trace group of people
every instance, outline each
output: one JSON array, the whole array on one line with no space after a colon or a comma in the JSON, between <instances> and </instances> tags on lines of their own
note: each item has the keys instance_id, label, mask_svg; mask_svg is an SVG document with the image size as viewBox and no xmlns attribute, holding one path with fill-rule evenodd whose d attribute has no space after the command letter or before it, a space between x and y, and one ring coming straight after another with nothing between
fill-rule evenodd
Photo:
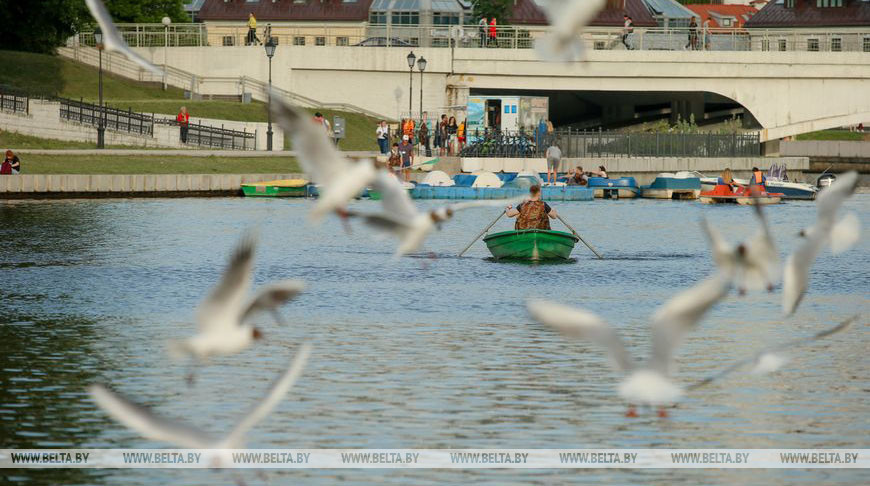
<instances>
[{"instance_id":1,"label":"group of people","mask_svg":"<svg viewBox=\"0 0 870 486\"><path fill-rule=\"evenodd\" d=\"M545 152L547 163L547 183L551 184L555 183L558 177L558 171L561 164L562 152L557 143L552 143ZM596 170L584 171L582 166L575 167L574 171L567 179L566 184L573 186L587 186L589 177L595 177L608 178L607 172L605 167L602 165Z\"/></svg>"},{"instance_id":2,"label":"group of people","mask_svg":"<svg viewBox=\"0 0 870 486\"><path fill-rule=\"evenodd\" d=\"M0 165L0 175L15 175L20 173L21 169L21 163L19 159L12 150L6 150L5 157Z\"/></svg>"},{"instance_id":3,"label":"group of people","mask_svg":"<svg viewBox=\"0 0 870 486\"><path fill-rule=\"evenodd\" d=\"M703 31L699 33L699 27L696 18L692 17L689 24L688 41L685 48L691 50L708 50L711 48L712 38L710 28L711 30L711 17L707 17L703 23Z\"/></svg>"},{"instance_id":4,"label":"group of people","mask_svg":"<svg viewBox=\"0 0 870 486\"><path fill-rule=\"evenodd\" d=\"M751 175L748 184L750 191L764 190L767 179L765 174L757 167L753 167ZM742 185L736 182L733 178L732 172L730 168L725 168L720 175L717 181L717 185L727 185L732 192L737 188L743 187Z\"/></svg>"},{"instance_id":5,"label":"group of people","mask_svg":"<svg viewBox=\"0 0 870 486\"><path fill-rule=\"evenodd\" d=\"M418 121L411 118L402 119L399 124L397 134L402 139L407 138L411 146L420 146L420 152L432 157L434 147L438 156L459 154L466 142L466 121L457 123L457 119L452 116L448 118L446 114L442 114L439 121L430 130L428 116L425 112L422 119ZM391 131L385 120L381 120L376 129L376 140L380 154L387 155L390 147Z\"/></svg>"},{"instance_id":6,"label":"group of people","mask_svg":"<svg viewBox=\"0 0 870 486\"><path fill-rule=\"evenodd\" d=\"M478 23L479 37L479 47L497 46L497 21L495 17L489 20L484 15Z\"/></svg>"}]
</instances>

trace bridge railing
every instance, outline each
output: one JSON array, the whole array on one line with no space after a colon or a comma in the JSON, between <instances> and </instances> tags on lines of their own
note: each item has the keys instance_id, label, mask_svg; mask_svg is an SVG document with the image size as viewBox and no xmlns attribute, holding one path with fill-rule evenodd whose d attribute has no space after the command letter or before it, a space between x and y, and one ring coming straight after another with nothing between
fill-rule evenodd
<instances>
[{"instance_id":1,"label":"bridge railing","mask_svg":"<svg viewBox=\"0 0 870 486\"><path fill-rule=\"evenodd\" d=\"M193 123L188 123L188 132L186 144L216 149L229 150L256 150L256 131L249 132L245 130L235 130L224 128L224 126L218 127ZM159 118L154 121L160 124L178 126L178 122L170 118Z\"/></svg>"},{"instance_id":2,"label":"bridge railing","mask_svg":"<svg viewBox=\"0 0 870 486\"><path fill-rule=\"evenodd\" d=\"M769 51L870 52L870 26L859 31L841 29L803 30L683 27L663 28L637 28L627 35L621 27L589 27L580 38L589 50L660 50ZM548 26L497 25L494 37L488 26L484 31L475 25L422 25L362 24L355 26L341 26L313 23L309 25L277 26L270 29L271 35L282 46L395 47L529 49L534 48L535 41L548 33ZM248 29L240 21L238 25L214 25L210 31L202 24L172 24L166 30L162 24L120 24L119 28L128 44L135 47L186 46L242 46L248 43ZM85 31L73 38L72 43L85 46L94 46L93 32ZM266 38L266 26L261 22L256 34L261 44Z\"/></svg>"},{"instance_id":3,"label":"bridge railing","mask_svg":"<svg viewBox=\"0 0 870 486\"><path fill-rule=\"evenodd\" d=\"M759 133L731 134L691 133L631 133L596 131L558 130L552 133L539 135L533 132L522 131L476 130L468 133L468 143L463 149L461 155L465 157L506 157L515 158L544 157L549 146L555 143L561 150L563 158L651 157L753 157L762 154Z\"/></svg>"}]
</instances>

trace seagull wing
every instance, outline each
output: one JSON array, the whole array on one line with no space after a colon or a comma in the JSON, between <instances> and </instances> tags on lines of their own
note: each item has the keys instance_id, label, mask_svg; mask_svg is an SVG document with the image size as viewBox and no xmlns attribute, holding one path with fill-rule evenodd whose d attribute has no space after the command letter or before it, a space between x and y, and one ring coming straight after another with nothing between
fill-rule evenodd
<instances>
[{"instance_id":1,"label":"seagull wing","mask_svg":"<svg viewBox=\"0 0 870 486\"><path fill-rule=\"evenodd\" d=\"M106 50L118 52L145 69L157 75L163 76L164 71L148 61L131 49L124 40L114 23L107 9L101 0L85 0L86 5L102 30L103 40L103 44Z\"/></svg>"},{"instance_id":2,"label":"seagull wing","mask_svg":"<svg viewBox=\"0 0 870 486\"><path fill-rule=\"evenodd\" d=\"M88 387L89 393L98 406L119 422L149 439L167 442L186 448L211 448L215 443L213 439L197 429L178 423L169 421L155 415L148 409L133 402L102 385L96 384Z\"/></svg>"},{"instance_id":3,"label":"seagull wing","mask_svg":"<svg viewBox=\"0 0 870 486\"><path fill-rule=\"evenodd\" d=\"M397 177L385 171L379 171L375 177L374 186L381 194L382 205L385 213L395 220L399 221L403 220L411 224L411 221L419 215L419 212L413 203L407 191Z\"/></svg>"},{"instance_id":4,"label":"seagull wing","mask_svg":"<svg viewBox=\"0 0 870 486\"><path fill-rule=\"evenodd\" d=\"M828 187L823 189L817 194L816 201L819 221L823 224L833 225L837 211L847 198L853 194L857 186L859 177L857 171L851 171L841 175Z\"/></svg>"},{"instance_id":5,"label":"seagull wing","mask_svg":"<svg viewBox=\"0 0 870 486\"><path fill-rule=\"evenodd\" d=\"M830 238L830 245L832 253L836 255L841 253L847 250L856 244L860 238L861 226L860 221L856 213L850 212L834 225L831 231Z\"/></svg>"},{"instance_id":6,"label":"seagull wing","mask_svg":"<svg viewBox=\"0 0 870 486\"><path fill-rule=\"evenodd\" d=\"M677 294L656 311L652 318L652 353L649 364L652 369L667 375L670 369L675 350L687 332L696 326L705 313L720 300L725 297L730 289L730 278L718 272L713 276Z\"/></svg>"},{"instance_id":7,"label":"seagull wing","mask_svg":"<svg viewBox=\"0 0 870 486\"><path fill-rule=\"evenodd\" d=\"M219 283L200 305L197 314L197 320L201 330L212 330L217 326L236 322L235 317L241 316L243 311L242 307L251 281L254 248L256 244L254 236L246 235L237 246Z\"/></svg>"},{"instance_id":8,"label":"seagull wing","mask_svg":"<svg viewBox=\"0 0 870 486\"><path fill-rule=\"evenodd\" d=\"M756 289L772 288L773 284L778 280L779 256L761 205L754 205L761 227L755 237L747 244L744 259L745 265L741 288Z\"/></svg>"},{"instance_id":9,"label":"seagull wing","mask_svg":"<svg viewBox=\"0 0 870 486\"><path fill-rule=\"evenodd\" d=\"M279 125L292 140L292 147L303 170L315 183L320 185L328 192L332 183L350 170L354 166L333 146L322 127L313 122L309 113L302 109L291 105L286 102L281 94L273 90L271 94L271 107L272 113Z\"/></svg>"},{"instance_id":10,"label":"seagull wing","mask_svg":"<svg viewBox=\"0 0 870 486\"><path fill-rule=\"evenodd\" d=\"M734 250L717 230L710 225L704 217L701 222L702 228L710 243L713 259L719 269L727 275L733 275L735 271L736 260Z\"/></svg>"},{"instance_id":11,"label":"seagull wing","mask_svg":"<svg viewBox=\"0 0 870 486\"><path fill-rule=\"evenodd\" d=\"M536 42L536 48L541 58L545 60L556 61L572 61L583 56L584 48L582 34L583 28L589 24L595 18L605 5L606 0L552 1L545 3L544 10L552 26L550 33Z\"/></svg>"},{"instance_id":12,"label":"seagull wing","mask_svg":"<svg viewBox=\"0 0 870 486\"><path fill-rule=\"evenodd\" d=\"M818 229L809 233L794 251L787 259L783 274L783 290L782 301L783 313L787 316L793 314L804 296L809 284L809 270L821 249L827 236L824 231Z\"/></svg>"},{"instance_id":13,"label":"seagull wing","mask_svg":"<svg viewBox=\"0 0 870 486\"><path fill-rule=\"evenodd\" d=\"M634 364L628 352L615 330L597 315L587 311L543 300L529 300L526 305L530 314L535 320L553 328L565 335L574 338L584 339L604 348L607 352L612 362L619 371L627 372L634 368Z\"/></svg>"},{"instance_id":14,"label":"seagull wing","mask_svg":"<svg viewBox=\"0 0 870 486\"><path fill-rule=\"evenodd\" d=\"M497 207L506 205L506 204L510 205L522 202L526 199L524 196L510 199L481 200L454 204L447 206L452 212L454 212L472 208L483 207Z\"/></svg>"},{"instance_id":15,"label":"seagull wing","mask_svg":"<svg viewBox=\"0 0 870 486\"><path fill-rule=\"evenodd\" d=\"M300 293L304 290L305 286L304 282L296 280L286 280L267 285L257 291L256 295L250 300L239 322L244 322L258 312L273 310L296 297Z\"/></svg>"},{"instance_id":16,"label":"seagull wing","mask_svg":"<svg viewBox=\"0 0 870 486\"><path fill-rule=\"evenodd\" d=\"M734 363L715 374L708 377L687 387L688 390L696 389L707 385L745 367L762 363L770 357L777 356L779 352L813 342L842 331L849 327L860 317L856 315L851 317L832 328L826 329L808 337L804 337L789 341L758 352L749 357Z\"/></svg>"},{"instance_id":17,"label":"seagull wing","mask_svg":"<svg viewBox=\"0 0 870 486\"><path fill-rule=\"evenodd\" d=\"M289 368L276 379L271 386L265 397L256 404L242 419L223 441L223 443L232 446L240 444L243 437L249 430L267 416L284 397L295 383L301 374L309 357L312 348L311 344L307 343L302 345L293 360Z\"/></svg>"}]
</instances>

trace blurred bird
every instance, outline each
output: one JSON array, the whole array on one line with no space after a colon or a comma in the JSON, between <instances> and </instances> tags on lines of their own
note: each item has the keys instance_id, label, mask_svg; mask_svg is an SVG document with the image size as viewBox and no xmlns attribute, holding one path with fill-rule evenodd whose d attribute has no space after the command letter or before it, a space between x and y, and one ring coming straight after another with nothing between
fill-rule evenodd
<instances>
[{"instance_id":1,"label":"blurred bird","mask_svg":"<svg viewBox=\"0 0 870 486\"><path fill-rule=\"evenodd\" d=\"M618 388L619 395L630 405L626 416L637 417L635 405L657 406L660 418L668 416L663 406L675 403L683 394L682 388L671 380L674 353L686 333L696 326L705 313L728 293L731 284L728 275L718 273L713 276L677 294L656 311L651 319L652 341L652 352L647 361L641 365L634 361L614 329L598 316L590 312L542 300L532 300L527 303L527 308L534 319L553 328L570 337L586 339L599 346L604 347L617 370L627 375Z\"/></svg>"},{"instance_id":2,"label":"blurred bird","mask_svg":"<svg viewBox=\"0 0 870 486\"><path fill-rule=\"evenodd\" d=\"M606 0L550 0L544 4L544 10L551 26L548 34L536 41L535 45L538 53L541 58L548 61L563 61L567 62L583 59L585 52L583 37L583 28L589 24L605 6Z\"/></svg>"},{"instance_id":3,"label":"blurred bird","mask_svg":"<svg viewBox=\"0 0 870 486\"><path fill-rule=\"evenodd\" d=\"M374 181L377 170L372 160L364 160L353 164L339 152L328 138L322 126L313 122L311 117L306 111L286 103L281 95L273 90L272 97L271 110L281 128L291 137L293 149L303 170L319 187L319 198L310 215L310 220L318 222L331 211L343 217L346 205Z\"/></svg>"},{"instance_id":4,"label":"blurred bird","mask_svg":"<svg viewBox=\"0 0 870 486\"><path fill-rule=\"evenodd\" d=\"M809 285L809 269L824 246L828 244L836 255L855 245L860 236L860 222L856 214L851 213L836 222L837 211L847 198L854 194L858 181L858 172L852 171L842 175L833 182L831 186L821 190L816 197L817 219L815 224L800 233L804 239L787 259L783 276L783 311L785 315L793 314L804 296Z\"/></svg>"},{"instance_id":5,"label":"blurred bird","mask_svg":"<svg viewBox=\"0 0 870 486\"><path fill-rule=\"evenodd\" d=\"M240 352L262 337L262 332L247 321L258 312L269 311L280 324L284 322L276 308L300 293L305 287L304 282L292 280L281 281L262 287L249 299L247 295L251 280L255 242L254 237L246 236L240 241L233 254L220 282L203 301L197 311L198 334L183 340L171 343L170 349L174 354L190 355L200 361L216 355L230 355Z\"/></svg>"},{"instance_id":6,"label":"blurred bird","mask_svg":"<svg viewBox=\"0 0 870 486\"><path fill-rule=\"evenodd\" d=\"M824 330L813 335L792 340L761 351L746 359L737 362L717 373L685 388L690 391L707 385L741 369L750 368L749 374L767 374L777 371L789 361L784 351L820 340L849 328L860 317L856 315L849 318L832 328Z\"/></svg>"},{"instance_id":7,"label":"blurred bird","mask_svg":"<svg viewBox=\"0 0 870 486\"><path fill-rule=\"evenodd\" d=\"M170 443L180 447L195 449L243 449L247 432L266 417L284 397L301 375L311 351L311 345L307 343L302 345L288 368L273 383L264 397L260 400L240 419L232 430L223 437L217 438L193 427L167 420L156 415L149 409L136 403L100 384L91 385L87 388L91 396L98 406L119 422L149 439ZM231 458L218 456L216 466L232 464Z\"/></svg>"},{"instance_id":8,"label":"blurred bird","mask_svg":"<svg viewBox=\"0 0 870 486\"><path fill-rule=\"evenodd\" d=\"M420 249L428 235L443 223L451 219L457 211L477 207L500 206L507 203L520 202L523 198L507 200L484 200L450 205L423 212L419 211L400 182L395 176L384 171L379 171L373 184L374 188L380 191L384 213L370 214L355 212L347 213L351 217L361 218L366 223L374 228L398 237L400 242L394 256L397 258Z\"/></svg>"},{"instance_id":9,"label":"blurred bird","mask_svg":"<svg viewBox=\"0 0 870 486\"><path fill-rule=\"evenodd\" d=\"M727 275L731 275L740 295L745 294L747 290L756 290L765 289L772 293L775 284L779 279L779 256L770 233L769 226L760 205L754 205L756 214L760 223L760 228L758 232L750 241L733 246L727 243L720 233L704 219L701 226L710 241L714 260L718 268Z\"/></svg>"},{"instance_id":10,"label":"blurred bird","mask_svg":"<svg viewBox=\"0 0 870 486\"><path fill-rule=\"evenodd\" d=\"M159 76L163 76L164 71L145 59L130 48L115 25L110 14L101 0L85 0L86 5L97 22L102 32L103 39L102 43L106 51L112 51L120 53L143 68Z\"/></svg>"}]
</instances>

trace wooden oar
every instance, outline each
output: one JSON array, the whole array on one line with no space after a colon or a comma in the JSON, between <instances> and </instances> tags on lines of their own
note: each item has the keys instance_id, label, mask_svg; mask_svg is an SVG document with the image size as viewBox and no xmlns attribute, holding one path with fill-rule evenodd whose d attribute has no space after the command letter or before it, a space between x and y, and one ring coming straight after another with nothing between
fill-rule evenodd
<instances>
[{"instance_id":1,"label":"wooden oar","mask_svg":"<svg viewBox=\"0 0 870 486\"><path fill-rule=\"evenodd\" d=\"M479 234L460 252L458 256L460 257L482 236L493 226L496 224L505 213L503 210L492 223L491 223Z\"/></svg>"},{"instance_id":2,"label":"wooden oar","mask_svg":"<svg viewBox=\"0 0 870 486\"><path fill-rule=\"evenodd\" d=\"M571 230L574 235L578 237L580 241L584 243L584 245L588 247L599 259L603 259L603 257L590 245L582 238L576 230L561 217L561 215L557 215L557 217L567 228Z\"/></svg>"}]
</instances>

